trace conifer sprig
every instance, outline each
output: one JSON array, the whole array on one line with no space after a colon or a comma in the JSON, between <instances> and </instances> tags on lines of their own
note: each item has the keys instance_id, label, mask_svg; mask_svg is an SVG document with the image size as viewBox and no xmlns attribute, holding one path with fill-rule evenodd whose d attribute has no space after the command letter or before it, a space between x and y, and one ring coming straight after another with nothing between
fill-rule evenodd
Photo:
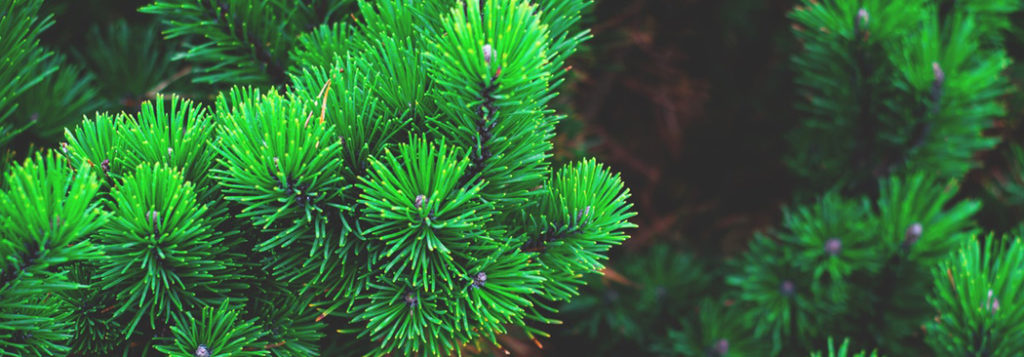
<instances>
[{"instance_id":1,"label":"conifer sprig","mask_svg":"<svg viewBox=\"0 0 1024 357\"><path fill-rule=\"evenodd\" d=\"M592 159L552 170L549 158L554 125L561 119L548 105L565 70L563 61L588 34L575 27L587 2L418 1L328 2L159 0L141 10L162 17L166 36L187 43L183 58L199 69L194 80L216 85L278 86L274 89L236 86L216 96L213 105L156 94L135 113L97 114L63 133L66 142L48 155L65 176L90 174L60 182L90 185L94 210L110 220L99 229L65 237L102 257L52 271L53 284L69 292L46 301L52 324L34 337L49 341L41 348L23 337L0 336L23 351L144 354L156 351L172 355L337 355L342 345L347 353L448 355L466 346L500 345L499 335L514 330L543 336L541 323L554 323L552 301L572 298L583 276L601 270L608 249L626 239L633 211L622 179ZM111 53L129 38L121 25L108 34ZM159 54L139 67L170 68ZM63 202L59 196L32 193L50 203ZM95 330L70 333L71 327L94 326ZM9 219L3 227L29 227ZM541 242L542 250L528 249L532 241ZM2 191L17 193L18 181ZM0 311L8 302L0 289ZM33 246L7 244L15 250Z\"/></svg>"}]
</instances>

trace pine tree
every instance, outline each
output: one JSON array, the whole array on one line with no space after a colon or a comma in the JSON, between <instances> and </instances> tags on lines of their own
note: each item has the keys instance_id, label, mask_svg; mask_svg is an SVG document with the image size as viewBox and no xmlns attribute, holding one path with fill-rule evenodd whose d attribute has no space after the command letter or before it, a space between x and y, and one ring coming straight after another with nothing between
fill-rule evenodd
<instances>
[{"instance_id":1,"label":"pine tree","mask_svg":"<svg viewBox=\"0 0 1024 357\"><path fill-rule=\"evenodd\" d=\"M136 355L444 355L500 346L497 335L516 332L532 338L545 337L544 324L556 323L557 304L576 296L586 276L601 270L608 249L626 239L632 213L628 190L616 174L592 159L551 167L554 126L563 119L550 105L567 73L564 62L589 35L578 27L585 0L505 1L254 1L159 0L139 10L162 19L165 39L181 44L183 67L173 64L156 39L123 22L94 32L94 49L75 55L100 77L122 77L127 72L150 70L152 74L120 83L104 78L102 86L85 85L75 69L47 62L35 38L49 23L36 2L5 1L6 8L19 11L9 33L25 33L4 47L32 52L10 60L27 65L3 67L0 74L23 81L6 87L0 107L16 114L33 98L57 93L74 102L58 109L75 114L98 101L71 95L77 90L119 100L127 112L94 114L64 131L64 142L8 169L1 194L0 236L9 258L0 268L0 311L17 319L0 321L0 350L7 354ZM169 84L152 82L168 77L192 79L194 99L153 94ZM153 49L128 68L112 65L133 41ZM8 138L26 126L7 125ZM219 90L210 104L200 93ZM43 72L59 69L58 76L51 82ZM34 83L48 91L32 95ZM39 130L60 130L56 122Z\"/></svg>"},{"instance_id":2,"label":"pine tree","mask_svg":"<svg viewBox=\"0 0 1024 357\"><path fill-rule=\"evenodd\" d=\"M623 276L593 282L586 292L565 307L572 331L600 340L589 353L605 355L641 350L654 355L707 356L790 355L835 356L857 355L1018 356L1020 323L1015 285L1024 269L1019 262L1019 227L1004 236L985 235L975 220L983 202L959 190L969 170L979 166L978 153L994 149L1001 138L988 135L995 119L1006 116L1006 95L1013 90L1003 72L1012 64L1004 49L1004 34L1010 27L1010 16L1021 9L1017 1L833 1L809 0L792 9L793 35L801 47L790 57L800 101L794 104L804 116L788 137L792 149L787 162L802 184L776 228L757 233L740 257L697 257L664 251L684 248L661 245L639 254L647 259L617 259L608 267ZM1024 159L1016 144L1011 143L1010 169L1002 180L988 180L989 192L1004 203L994 211L1012 227L1019 225L1024 179L1020 174ZM675 293L671 299L647 300L661 285L650 278L668 273L663 279L690 286L698 292ZM649 311L675 311L673 322L647 320ZM832 337L844 339L837 349ZM675 254L677 260L656 258ZM618 339L603 337L614 334L625 336Z\"/></svg>"},{"instance_id":3,"label":"pine tree","mask_svg":"<svg viewBox=\"0 0 1024 357\"><path fill-rule=\"evenodd\" d=\"M1002 47L1001 31L1009 25L1008 15L1020 8L1016 1L996 0L957 2L919 0L898 2L866 0L862 1L805 1L791 13L797 38L803 48L791 58L798 74L795 81L806 100L798 106L808 116L790 136L794 150L789 162L794 171L818 190L834 185L863 192L869 190L871 182L887 175L918 171L929 172L941 178L959 178L978 164L972 158L976 152L993 148L998 140L983 135L984 130L991 127L993 118L1005 115L998 98L1009 90L1006 78L999 74L1011 63Z\"/></svg>"}]
</instances>

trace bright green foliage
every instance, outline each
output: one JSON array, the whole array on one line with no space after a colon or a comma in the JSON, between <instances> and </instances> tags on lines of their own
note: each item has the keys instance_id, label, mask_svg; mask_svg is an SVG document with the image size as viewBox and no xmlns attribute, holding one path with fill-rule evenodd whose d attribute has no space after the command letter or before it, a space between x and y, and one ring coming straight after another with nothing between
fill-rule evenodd
<instances>
[{"instance_id":1,"label":"bright green foliage","mask_svg":"<svg viewBox=\"0 0 1024 357\"><path fill-rule=\"evenodd\" d=\"M72 171L66 161L50 153L45 155L38 154L6 173L4 190L0 192L0 253L5 258L0 264L0 340L0 354L9 356L65 354L70 350L65 343L76 331L71 316L69 301L62 294L86 287L68 277L67 270L61 269L72 263L97 259L101 255L93 243L85 239L106 221L107 214L101 210L96 197L100 187L94 175L87 169Z\"/></svg>"},{"instance_id":2,"label":"bright green foliage","mask_svg":"<svg viewBox=\"0 0 1024 357\"><path fill-rule=\"evenodd\" d=\"M394 281L411 271L407 283L431 291L437 290L436 283L447 283L447 291L452 289L457 277L469 276L457 262L464 262L471 258L476 245L487 246L492 237L484 228L492 219L493 211L492 205L473 199L480 189L480 185L460 187L459 180L470 163L466 155L444 150L445 145L433 146L425 140L413 138L409 145L400 145L398 157L386 150L381 161L372 160L370 173L363 177L361 203L364 208L364 221L373 227L363 231L364 235L382 241L384 249L383 273Z\"/></svg>"},{"instance_id":3,"label":"bright green foliage","mask_svg":"<svg viewBox=\"0 0 1024 357\"><path fill-rule=\"evenodd\" d=\"M126 331L130 335L142 318L148 316L150 327L154 327L159 319L166 321L172 317L172 312L204 305L230 291L244 286L235 286L229 277L237 267L235 254L228 252L234 241L225 241L225 235L214 230L218 220L225 218L207 216L207 207L199 203L191 183L184 181L180 173L168 167L146 163L139 165L135 172L126 176L110 193L111 210L114 214L109 225L100 230L98 237L103 244L108 259L96 269L101 289L116 291L120 307L114 312L115 316L126 315L131 317Z\"/></svg>"},{"instance_id":4,"label":"bright green foliage","mask_svg":"<svg viewBox=\"0 0 1024 357\"><path fill-rule=\"evenodd\" d=\"M922 171L944 178L960 177L977 164L973 160L974 152L993 148L998 140L981 135L994 119L1005 112L997 99L1009 90L1005 77L1000 74L1010 62L1000 45L998 30L1005 28L1008 14L1020 7L1019 2L1003 1L954 2L947 11L940 11L939 1L914 0L910 1L867 0L863 1L807 0L790 14L797 24L795 34L804 49L792 57L799 89L806 100L798 107L808 117L790 136L794 149L788 162L794 171L819 189L835 186L862 191L873 181L891 173Z\"/></svg>"},{"instance_id":5,"label":"bright green foliage","mask_svg":"<svg viewBox=\"0 0 1024 357\"><path fill-rule=\"evenodd\" d=\"M873 351L869 353L864 351L858 352L851 352L849 347L850 339L844 339L842 344L837 349L834 345L833 339L829 336L828 341L827 355L820 352L812 352L809 357L878 357L877 352Z\"/></svg>"},{"instance_id":6,"label":"bright green foliage","mask_svg":"<svg viewBox=\"0 0 1024 357\"><path fill-rule=\"evenodd\" d=\"M968 242L933 269L934 294L929 297L929 302L936 309L937 317L927 325L927 342L936 351L938 356L1024 356L1024 309L1019 308L1024 301L1021 283L1024 279L1024 245L1019 237L1007 238L1003 242L990 234L983 243L975 241Z\"/></svg>"},{"instance_id":7,"label":"bright green foliage","mask_svg":"<svg viewBox=\"0 0 1024 357\"><path fill-rule=\"evenodd\" d=\"M410 119L414 113L405 112L405 104L394 110L382 103L381 95L381 74L365 61L349 56L344 60L327 67L312 67L293 77L294 97L308 104L317 119L333 125L342 143L343 160L349 164L342 166L343 175L354 183L357 176L365 173L369 164L369 157L383 152L384 147L393 141L395 135L412 124ZM325 108L338 108L329 111Z\"/></svg>"},{"instance_id":8,"label":"bright green foliage","mask_svg":"<svg viewBox=\"0 0 1024 357\"><path fill-rule=\"evenodd\" d=\"M439 131L457 145L469 149L472 165L463 181L486 180L488 184L481 190L485 198L501 205L519 205L540 192L532 190L542 183L545 172L544 161L550 156L553 127L546 116L547 88L552 72L547 70L547 33L527 2L519 2L507 7L496 1L486 2L487 8L481 8L479 3L470 1L464 11L455 8L442 22L440 31L447 35L432 40L426 58L431 77L436 78L437 94L436 102L444 115L436 123Z\"/></svg>"},{"instance_id":9,"label":"bright green foliage","mask_svg":"<svg viewBox=\"0 0 1024 357\"><path fill-rule=\"evenodd\" d=\"M920 304L930 286L928 272L942 257L973 237L976 231L970 218L981 207L974 201L953 202L956 187L951 184L944 185L921 174L905 178L893 177L881 183L879 198L872 204L865 198L844 199L831 192L814 204L787 211L782 229L768 236L758 235L742 258L733 263L737 271L725 281L736 291L729 293L743 309L744 319L753 323L755 335L771 339L776 353L798 351L825 334L855 336L860 340L871 341L883 350L896 354L913 353L915 347L906 340L929 315L929 308ZM860 325L844 327L839 321L863 321Z\"/></svg>"},{"instance_id":10,"label":"bright green foliage","mask_svg":"<svg viewBox=\"0 0 1024 357\"><path fill-rule=\"evenodd\" d=\"M195 81L219 87L237 85L217 95L212 105L152 94L156 78L175 79L186 74L167 62L167 51L150 35L132 33L137 27L118 23L92 40L99 50L82 55L103 76L123 76L112 58L134 41L152 51L127 62L131 71L151 70L149 75L103 86L104 97L125 91L125 101L152 95L135 113L97 114L65 132L59 161L68 173L90 173L89 182L112 218L96 233L74 236L77 243L97 245L104 255L57 271L72 277L67 287L90 286L65 295L72 306L49 311L62 317L51 339L55 350L79 354L250 355L445 355L462 353L463 346L499 346L501 333L545 336L541 324L556 323L554 305L574 297L584 278L602 269L607 250L626 239L633 211L622 179L594 159L553 168L550 160L554 127L562 119L548 106L565 72L564 61L588 35L576 27L587 1L348 1L159 0L141 10L162 17L165 35L188 47L180 57L196 68ZM677 292L684 289L662 277L659 281Z\"/></svg>"},{"instance_id":11,"label":"bright green foliage","mask_svg":"<svg viewBox=\"0 0 1024 357\"><path fill-rule=\"evenodd\" d=\"M346 23L321 24L314 29L299 36L296 40L296 44L289 55L295 63L289 72L297 72L310 67L330 68L336 59L348 52L349 38L353 35L351 30Z\"/></svg>"},{"instance_id":12,"label":"bright green foliage","mask_svg":"<svg viewBox=\"0 0 1024 357\"><path fill-rule=\"evenodd\" d=\"M200 202L206 202L214 189L214 183L209 174L215 163L215 150L207 144L209 138L213 137L216 127L204 108L190 101L174 97L168 98L157 96L155 100L143 103L139 111L134 117L122 115L118 128L122 157L115 152L112 158L126 168L135 167L143 163L161 163L179 170L185 180L194 184Z\"/></svg>"},{"instance_id":13,"label":"bright green foliage","mask_svg":"<svg viewBox=\"0 0 1024 357\"><path fill-rule=\"evenodd\" d=\"M158 345L154 347L159 351L173 357L192 357L200 355L203 350L210 356L266 356L270 354L267 350L257 348L257 342L261 335L260 328L256 325L254 320L242 320L239 315L241 311L230 307L225 299L218 307L209 306L203 307L200 318L195 318L189 311L182 319L175 315L175 324L170 328L173 335L173 344Z\"/></svg>"},{"instance_id":14,"label":"bright green foliage","mask_svg":"<svg viewBox=\"0 0 1024 357\"><path fill-rule=\"evenodd\" d=\"M261 229L275 235L257 245L257 250L267 250L290 245L303 236L310 233L318 240L326 238L328 217L337 215L328 213L332 208L329 202L342 193L341 159L341 138L335 135L331 125L320 120L299 103L289 100L275 93L262 97L257 90L236 89L217 99L217 121L223 125L219 138L217 148L221 156L220 162L224 169L217 169L216 177L224 189L225 198L230 201L244 202L245 206L239 217L248 218Z\"/></svg>"},{"instance_id":15,"label":"bright green foliage","mask_svg":"<svg viewBox=\"0 0 1024 357\"><path fill-rule=\"evenodd\" d=\"M619 178L608 171L594 160L585 160L562 168L555 173L549 182L544 185L548 188L546 196L540 199L541 215L530 221L533 230L532 237L524 244L531 250L538 249L544 252L537 259L549 269L544 270L546 281L544 289L548 297L553 300L565 300L576 294L576 285L580 283L576 275L582 272L597 270L603 266L604 253L613 245L620 243L628 237L621 231L635 226L626 220L632 216L631 205L626 202L629 193Z\"/></svg>"},{"instance_id":16,"label":"bright green foliage","mask_svg":"<svg viewBox=\"0 0 1024 357\"><path fill-rule=\"evenodd\" d=\"M205 109L192 102L175 97L166 99L158 96L156 101L144 102L136 115L122 114L114 116L107 114L98 114L95 118L87 119L77 128L64 130L67 143L60 148L76 166L86 165L100 168L100 174L109 183L133 171L135 167L144 162L161 163L180 169L186 179L194 183L201 200L205 200L214 190L212 177L208 175L215 162L215 150L207 143L216 128Z\"/></svg>"}]
</instances>

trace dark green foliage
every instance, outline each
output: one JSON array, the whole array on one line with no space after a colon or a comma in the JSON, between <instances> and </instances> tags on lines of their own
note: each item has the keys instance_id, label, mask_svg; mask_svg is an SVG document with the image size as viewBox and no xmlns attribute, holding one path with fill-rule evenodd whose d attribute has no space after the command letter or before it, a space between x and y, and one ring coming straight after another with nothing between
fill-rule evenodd
<instances>
[{"instance_id":1,"label":"dark green foliage","mask_svg":"<svg viewBox=\"0 0 1024 357\"><path fill-rule=\"evenodd\" d=\"M5 83L0 89L0 144L6 144L14 135L23 130L30 123L9 123L9 118L18 105L16 98L53 72L56 68L43 66L44 61L53 54L38 47L38 35L53 23L50 17L42 17L37 16L42 0L34 1L5 1L0 12L0 32L6 34L0 40L0 51L3 55L2 60L3 66L0 66L0 83Z\"/></svg>"},{"instance_id":2,"label":"dark green foliage","mask_svg":"<svg viewBox=\"0 0 1024 357\"><path fill-rule=\"evenodd\" d=\"M928 270L945 255L972 238L975 231L970 217L980 208L975 201L952 202L957 188L950 184L944 185L922 174L905 178L892 178L881 184L881 194L873 205L864 198L844 199L831 192L815 204L787 212L782 230L772 234L776 239L761 235L752 240L749 251L735 263L737 273L727 277L737 303L744 307L745 320L753 322L755 335L770 338L777 351L798 351L797 346L806 345L825 334L857 336L859 340L870 340L884 350L908 353L916 347L907 340L921 322L928 318L929 310L920 304L929 288ZM841 322L850 319L863 321L860 325L843 328ZM841 244L832 245L831 239L837 239Z\"/></svg>"},{"instance_id":3,"label":"dark green foliage","mask_svg":"<svg viewBox=\"0 0 1024 357\"><path fill-rule=\"evenodd\" d=\"M42 67L58 69L52 74L47 76L20 96L18 100L20 104L12 117L16 120L31 125L24 134L30 135L34 142L52 144L63 135L65 125L80 120L83 113L91 112L99 108L102 104L94 87L95 79L91 73L85 72L78 66L67 61L63 55L56 54L43 63Z\"/></svg>"},{"instance_id":4,"label":"dark green foliage","mask_svg":"<svg viewBox=\"0 0 1024 357\"><path fill-rule=\"evenodd\" d=\"M303 356L318 355L321 340L325 336L324 332L325 324L320 321L319 313L314 309L307 308L312 300L312 295L301 296L289 291L283 286L271 286L264 284L260 293L250 297L248 309L258 317L257 324L265 327L262 332L266 333L261 340L264 346L276 346L269 349L272 355L279 356Z\"/></svg>"},{"instance_id":5,"label":"dark green foliage","mask_svg":"<svg viewBox=\"0 0 1024 357\"><path fill-rule=\"evenodd\" d=\"M1024 299L1021 289L1021 282L1024 278L1024 245L1019 237L1007 237L1001 240L990 234L982 243L975 241L968 242L933 269L934 295L929 297L929 302L936 310L937 316L928 325L928 344L941 356L1024 356L1024 309L1018 308Z\"/></svg>"},{"instance_id":6,"label":"dark green foliage","mask_svg":"<svg viewBox=\"0 0 1024 357\"><path fill-rule=\"evenodd\" d=\"M595 276L589 279L580 296L561 307L561 314L572 323L565 326L566 332L575 335L581 335L593 342L587 346L573 346L575 353L586 354L597 354L606 351L611 354L623 354L632 351L647 351L651 353L678 354L676 343L683 343L678 330L680 322L686 321L697 312L696 306L701 296L709 290L712 280L707 267L690 254L679 254L666 245L657 245L644 252L636 252L620 258L612 264L602 277ZM737 331L748 335L750 331Z\"/></svg>"},{"instance_id":7,"label":"dark green foliage","mask_svg":"<svg viewBox=\"0 0 1024 357\"><path fill-rule=\"evenodd\" d=\"M981 135L1004 110L996 100L1008 90L1006 79L1000 74L1011 62L998 46L999 30L1005 27L1007 14L1017 9L1020 5L1009 1L958 2L940 12L939 1L899 1L868 0L859 2L826 0L806 1L791 14L797 25L795 33L804 48L792 58L798 73L796 81L806 101L799 105L808 118L790 135L794 149L789 165L816 188L826 188L833 185L863 191L870 182L891 173L926 171L943 178L959 177L978 164L971 159L975 152L992 148L998 140Z\"/></svg>"},{"instance_id":8,"label":"dark green foliage","mask_svg":"<svg viewBox=\"0 0 1024 357\"><path fill-rule=\"evenodd\" d=\"M858 352L852 352L849 346L850 340L845 338L841 344L837 349L834 345L833 339L829 336L828 341L827 355L820 352L815 352L810 354L810 357L878 357L877 352L873 351L869 353L864 351Z\"/></svg>"},{"instance_id":9,"label":"dark green foliage","mask_svg":"<svg viewBox=\"0 0 1024 357\"><path fill-rule=\"evenodd\" d=\"M694 356L758 356L767 354L767 344L763 341L752 336L751 332L744 325L739 315L739 307L727 305L709 300L704 300L697 307L697 316L692 321L688 320L683 321L681 329L672 329L668 331L667 338L670 345L666 354L671 355Z\"/></svg>"},{"instance_id":10,"label":"dark green foliage","mask_svg":"<svg viewBox=\"0 0 1024 357\"><path fill-rule=\"evenodd\" d=\"M22 150L28 149L33 144L52 145L60 134L63 126L79 119L81 114L95 109L100 106L93 84L93 77L78 66L66 62L65 57L42 47L39 42L40 34L54 23L52 17L40 14L41 0L7 1L0 2L0 33L4 34L0 41L0 88L0 148Z\"/></svg>"},{"instance_id":11,"label":"dark green foliage","mask_svg":"<svg viewBox=\"0 0 1024 357\"><path fill-rule=\"evenodd\" d=\"M791 208L783 209L780 227L756 233L740 258L732 260L724 269L711 262L710 270L728 270L723 289L714 285L702 290L709 299L700 305L700 313L691 313L670 329L640 323L645 307L613 302L615 283L592 284L575 303L591 303L577 311L572 303L562 310L574 312L567 320L567 330L593 328L594 355L626 355L637 350L651 354L684 356L756 355L877 356L874 350L893 356L1013 356L1019 354L1019 303L1005 303L1019 295L1011 285L1020 285L1019 250L994 238L980 238L979 233L990 228L973 224L981 203L969 197L977 192L976 179L997 172L989 190L1006 205L992 210L1003 219L1001 231L1020 225L1022 159L1010 156L1010 171L1000 173L985 152L1001 140L998 136L1020 127L1005 109L1019 106L1015 97L1005 95L1019 89L1010 85L1003 32L1019 26L1020 1L803 1L789 15L800 47L791 57L795 81L802 97L797 104L802 115L788 142L793 146L786 162L802 180ZM718 65L720 71L736 72L737 86L763 85L763 72L747 76L746 68ZM704 30L697 41L710 42L720 32L722 37L732 41L736 33ZM694 153L731 167L745 162L720 159L717 152ZM759 190L778 190L758 176L752 186ZM624 157L647 164L650 151ZM625 77L642 78L643 71L629 67ZM705 73L694 71L686 74L699 84ZM726 1L722 8L742 8L741 1ZM749 106L715 98L722 90L710 90L713 101ZM675 185L654 190L654 195L670 194ZM729 217L716 222L733 223L750 217ZM716 62L720 54L711 48L705 56ZM664 35L658 30L649 33L655 44ZM850 336L840 345L827 336ZM665 341L655 347L634 340ZM655 167L653 173L671 172L675 168ZM690 172L702 169L686 165L677 170ZM771 56L757 57L773 68ZM714 149L740 146L731 141ZM624 294L623 300L640 301L636 296ZM755 199L737 194L743 204ZM682 303L696 312L697 302ZM638 17L646 28L649 14ZM683 219L680 226L701 224ZM780 126L783 118L767 117ZM755 2L771 8L776 2ZM687 274L676 273L680 280L688 280ZM697 115L699 119L729 119ZM675 239L677 234L665 234L663 239ZM967 175L982 164L991 165ZM724 199L716 196L712 203L720 204ZM713 318L700 315L715 310Z\"/></svg>"},{"instance_id":12,"label":"dark green foliage","mask_svg":"<svg viewBox=\"0 0 1024 357\"><path fill-rule=\"evenodd\" d=\"M98 289L81 288L64 293L72 308L71 318L74 322L74 334L71 338L70 350L85 355L105 355L120 347L121 343L114 342L120 340L124 326L124 319L114 319L111 311L116 301L115 297ZM98 280L92 275L92 266L84 262L77 264L70 269L69 277L73 282L86 286L96 286Z\"/></svg>"},{"instance_id":13,"label":"dark green foliage","mask_svg":"<svg viewBox=\"0 0 1024 357\"><path fill-rule=\"evenodd\" d=\"M822 333L819 327L830 323L839 316L826 313L825 306L836 301L820 300L813 296L815 284L822 281L813 279L812 272L801 269L793 264L796 252L791 250L765 236L757 236L750 244L749 249L736 264L737 274L727 277L726 283L735 290L735 300L743 309L743 318L753 324L754 335L765 337L771 341L773 348L772 354L778 354L783 346L797 346L805 344ZM833 298L830 294L821 294L822 297Z\"/></svg>"},{"instance_id":14,"label":"dark green foliage","mask_svg":"<svg viewBox=\"0 0 1024 357\"><path fill-rule=\"evenodd\" d=\"M1011 143L1005 150L1003 159L1007 163L1005 171L994 174L982 183L986 194L985 209L993 221L991 224L995 226L997 230L1002 232L1019 229L1021 222L1024 222L1024 149L1019 144Z\"/></svg>"},{"instance_id":15,"label":"dark green foliage","mask_svg":"<svg viewBox=\"0 0 1024 357\"><path fill-rule=\"evenodd\" d=\"M76 55L98 79L97 84L101 97L116 102L106 104L112 108L126 107L130 111L138 110L140 102L155 95L173 84L177 84L176 78L187 74L190 70L172 62L176 42L163 42L159 34L156 23L136 25L120 20L102 28L98 26L90 28L84 48ZM175 73L184 69L184 73Z\"/></svg>"}]
</instances>

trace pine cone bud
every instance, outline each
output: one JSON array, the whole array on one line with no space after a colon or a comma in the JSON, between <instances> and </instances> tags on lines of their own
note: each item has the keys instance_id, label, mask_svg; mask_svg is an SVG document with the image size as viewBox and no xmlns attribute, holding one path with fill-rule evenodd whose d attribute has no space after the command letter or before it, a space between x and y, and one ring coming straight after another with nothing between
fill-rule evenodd
<instances>
[{"instance_id":1,"label":"pine cone bud","mask_svg":"<svg viewBox=\"0 0 1024 357\"><path fill-rule=\"evenodd\" d=\"M796 288L794 283L790 280L786 280L782 282L780 287L780 291L784 296L789 297L793 296Z\"/></svg>"},{"instance_id":2,"label":"pine cone bud","mask_svg":"<svg viewBox=\"0 0 1024 357\"><path fill-rule=\"evenodd\" d=\"M155 211L150 211L148 215L148 218L152 221L153 229L154 234L159 234L158 226L159 218L159 212Z\"/></svg>"},{"instance_id":3,"label":"pine cone bud","mask_svg":"<svg viewBox=\"0 0 1024 357\"><path fill-rule=\"evenodd\" d=\"M105 174L108 174L110 170L110 160L108 159L104 159L101 163L101 168Z\"/></svg>"},{"instance_id":4,"label":"pine cone bud","mask_svg":"<svg viewBox=\"0 0 1024 357\"><path fill-rule=\"evenodd\" d=\"M863 28L867 26L869 19L869 15L867 9L862 8L858 10L857 15L855 19L855 31L859 33Z\"/></svg>"},{"instance_id":5,"label":"pine cone bud","mask_svg":"<svg viewBox=\"0 0 1024 357\"><path fill-rule=\"evenodd\" d=\"M471 284L473 289L474 288L479 288L485 285L487 278L487 276L485 272L480 272L476 274L477 275L473 278L473 282Z\"/></svg>"},{"instance_id":6,"label":"pine cone bud","mask_svg":"<svg viewBox=\"0 0 1024 357\"><path fill-rule=\"evenodd\" d=\"M841 250L842 246L842 241L838 238L834 237L827 240L824 247L825 252L830 255L833 256L837 255Z\"/></svg>"},{"instance_id":7,"label":"pine cone bud","mask_svg":"<svg viewBox=\"0 0 1024 357\"><path fill-rule=\"evenodd\" d=\"M940 108L940 102L942 97L945 75L938 62L933 62L932 66L934 78L931 89L931 94L932 98L931 109L932 113L938 112Z\"/></svg>"},{"instance_id":8,"label":"pine cone bud","mask_svg":"<svg viewBox=\"0 0 1024 357\"><path fill-rule=\"evenodd\" d=\"M484 58L486 64L489 65L491 64L492 57L494 54L494 52L491 45L489 44L485 44L482 49L483 54Z\"/></svg>"},{"instance_id":9,"label":"pine cone bud","mask_svg":"<svg viewBox=\"0 0 1024 357\"><path fill-rule=\"evenodd\" d=\"M988 292L988 299L986 305L987 310L993 313L993 314L997 311L999 310L1000 306L998 298L994 298L993 294L994 296L993 290L990 289Z\"/></svg>"},{"instance_id":10,"label":"pine cone bud","mask_svg":"<svg viewBox=\"0 0 1024 357\"><path fill-rule=\"evenodd\" d=\"M916 222L907 227L905 234L905 238L903 242L903 246L907 247L911 246L917 242L923 232L923 227L920 222Z\"/></svg>"},{"instance_id":11,"label":"pine cone bud","mask_svg":"<svg viewBox=\"0 0 1024 357\"><path fill-rule=\"evenodd\" d=\"M581 222L585 217L589 216L591 210L591 206L587 205L584 209L579 210L577 213L577 222Z\"/></svg>"},{"instance_id":12,"label":"pine cone bud","mask_svg":"<svg viewBox=\"0 0 1024 357\"><path fill-rule=\"evenodd\" d=\"M417 298L411 293L407 293L403 299L406 304L411 307L412 307L416 306L417 302Z\"/></svg>"},{"instance_id":13,"label":"pine cone bud","mask_svg":"<svg viewBox=\"0 0 1024 357\"><path fill-rule=\"evenodd\" d=\"M728 353L729 347L729 343L727 339L719 339L713 346L711 355L716 356L724 356Z\"/></svg>"},{"instance_id":14,"label":"pine cone bud","mask_svg":"<svg viewBox=\"0 0 1024 357\"><path fill-rule=\"evenodd\" d=\"M414 206L417 208L421 208L422 206L426 201L426 196L422 194L415 196L414 202Z\"/></svg>"},{"instance_id":15,"label":"pine cone bud","mask_svg":"<svg viewBox=\"0 0 1024 357\"><path fill-rule=\"evenodd\" d=\"M932 65L934 80L939 85L941 85L944 81L945 77L944 72L938 62L933 62Z\"/></svg>"},{"instance_id":16,"label":"pine cone bud","mask_svg":"<svg viewBox=\"0 0 1024 357\"><path fill-rule=\"evenodd\" d=\"M200 344L195 351L194 356L197 357L209 357L212 355L211 354L208 348L205 344Z\"/></svg>"}]
</instances>

